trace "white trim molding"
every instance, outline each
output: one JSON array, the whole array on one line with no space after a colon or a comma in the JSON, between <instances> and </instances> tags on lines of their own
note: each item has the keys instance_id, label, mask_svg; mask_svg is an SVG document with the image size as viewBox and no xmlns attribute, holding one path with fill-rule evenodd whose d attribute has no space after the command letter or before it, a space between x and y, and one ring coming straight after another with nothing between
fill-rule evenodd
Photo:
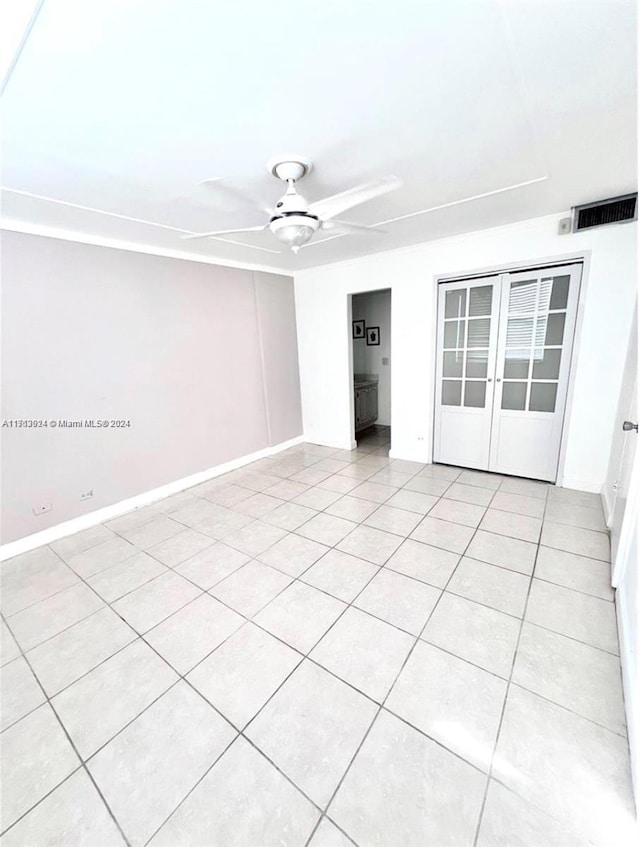
<instances>
[{"instance_id":1,"label":"white trim molding","mask_svg":"<svg viewBox=\"0 0 640 847\"><path fill-rule=\"evenodd\" d=\"M252 463L261 459L270 457L305 441L303 435L292 439L196 473L90 513L61 523L46 529L0 546L0 562L86 529L98 525L127 513L151 504L174 494Z\"/></svg>"}]
</instances>

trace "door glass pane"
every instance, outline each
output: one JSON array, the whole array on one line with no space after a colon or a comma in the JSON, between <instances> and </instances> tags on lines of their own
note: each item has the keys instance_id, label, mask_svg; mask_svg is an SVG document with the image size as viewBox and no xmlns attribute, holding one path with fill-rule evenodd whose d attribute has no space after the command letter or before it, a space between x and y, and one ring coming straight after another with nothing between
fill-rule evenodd
<instances>
[{"instance_id":1,"label":"door glass pane","mask_svg":"<svg viewBox=\"0 0 640 847\"><path fill-rule=\"evenodd\" d=\"M445 307L445 318L449 318L464 317L466 308L466 289L459 289L446 292Z\"/></svg>"},{"instance_id":2,"label":"door glass pane","mask_svg":"<svg viewBox=\"0 0 640 847\"><path fill-rule=\"evenodd\" d=\"M532 383L529 406L529 411L548 412L554 412L555 408L557 391L557 383Z\"/></svg>"},{"instance_id":3,"label":"door glass pane","mask_svg":"<svg viewBox=\"0 0 640 847\"><path fill-rule=\"evenodd\" d=\"M481 350L475 349L467 351L466 358L466 376L473 378L487 378L488 356L488 350Z\"/></svg>"},{"instance_id":4,"label":"door glass pane","mask_svg":"<svg viewBox=\"0 0 640 847\"><path fill-rule=\"evenodd\" d=\"M489 343L490 329L490 319L486 318L468 321L468 347L488 347Z\"/></svg>"},{"instance_id":5,"label":"door glass pane","mask_svg":"<svg viewBox=\"0 0 640 847\"><path fill-rule=\"evenodd\" d=\"M462 380L443 380L442 385L442 405L457 406L461 405Z\"/></svg>"},{"instance_id":6,"label":"door glass pane","mask_svg":"<svg viewBox=\"0 0 640 847\"><path fill-rule=\"evenodd\" d=\"M510 348L531 348L533 341L534 318L514 318L510 317L508 321L507 328L506 346Z\"/></svg>"},{"instance_id":7,"label":"door glass pane","mask_svg":"<svg viewBox=\"0 0 640 847\"><path fill-rule=\"evenodd\" d=\"M469 316L482 316L491 314L492 299L493 285L475 287L470 289L469 310Z\"/></svg>"},{"instance_id":8,"label":"door glass pane","mask_svg":"<svg viewBox=\"0 0 640 847\"><path fill-rule=\"evenodd\" d=\"M550 314L547 319L546 332L544 343L547 345L561 345L563 342L564 329L565 323L565 313L558 313L556 314Z\"/></svg>"},{"instance_id":9,"label":"door glass pane","mask_svg":"<svg viewBox=\"0 0 640 847\"><path fill-rule=\"evenodd\" d=\"M524 281L511 283L509 302L509 314L521 313L531 313L535 311L538 286L538 279Z\"/></svg>"},{"instance_id":10,"label":"door glass pane","mask_svg":"<svg viewBox=\"0 0 640 847\"><path fill-rule=\"evenodd\" d=\"M465 331L465 320L460 321L445 321L444 338L444 347L449 348L464 347Z\"/></svg>"},{"instance_id":11,"label":"door glass pane","mask_svg":"<svg viewBox=\"0 0 640 847\"><path fill-rule=\"evenodd\" d=\"M567 308L569 288L570 276L568 275L554 277L552 290L549 307L548 308L552 310Z\"/></svg>"},{"instance_id":12,"label":"door glass pane","mask_svg":"<svg viewBox=\"0 0 640 847\"><path fill-rule=\"evenodd\" d=\"M560 362L561 358L561 349L548 349L541 351L542 355L535 356L532 375L533 379L557 379L559 375Z\"/></svg>"},{"instance_id":13,"label":"door glass pane","mask_svg":"<svg viewBox=\"0 0 640 847\"><path fill-rule=\"evenodd\" d=\"M527 382L508 382L503 384L501 409L518 410L522 411L525 409Z\"/></svg>"},{"instance_id":14,"label":"door glass pane","mask_svg":"<svg viewBox=\"0 0 640 847\"><path fill-rule=\"evenodd\" d=\"M529 375L529 369L530 349L524 350L507 350L506 352L503 377L506 379L527 379Z\"/></svg>"},{"instance_id":15,"label":"door glass pane","mask_svg":"<svg viewBox=\"0 0 640 847\"><path fill-rule=\"evenodd\" d=\"M485 404L486 382L482 381L472 382L465 382L464 402L464 406L469 407L479 407L484 408Z\"/></svg>"},{"instance_id":16,"label":"door glass pane","mask_svg":"<svg viewBox=\"0 0 640 847\"><path fill-rule=\"evenodd\" d=\"M457 351L455 352L445 352L443 355L443 377L462 377L463 351Z\"/></svg>"}]
</instances>

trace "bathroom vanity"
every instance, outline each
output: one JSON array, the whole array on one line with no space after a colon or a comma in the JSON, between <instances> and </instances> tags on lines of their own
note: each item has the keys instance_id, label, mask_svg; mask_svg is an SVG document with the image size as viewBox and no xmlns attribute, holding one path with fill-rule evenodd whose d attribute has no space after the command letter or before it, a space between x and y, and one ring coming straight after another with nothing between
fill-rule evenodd
<instances>
[{"instance_id":1,"label":"bathroom vanity","mask_svg":"<svg viewBox=\"0 0 640 847\"><path fill-rule=\"evenodd\" d=\"M354 409L355 431L357 433L376 423L378 416L378 378L372 375L356 374L354 378Z\"/></svg>"}]
</instances>

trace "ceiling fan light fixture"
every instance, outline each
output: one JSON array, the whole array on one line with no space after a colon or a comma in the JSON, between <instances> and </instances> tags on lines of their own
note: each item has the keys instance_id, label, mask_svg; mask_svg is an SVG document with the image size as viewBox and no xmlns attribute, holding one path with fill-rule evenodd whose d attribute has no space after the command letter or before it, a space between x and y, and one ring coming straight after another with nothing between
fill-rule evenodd
<instances>
[{"instance_id":1,"label":"ceiling fan light fixture","mask_svg":"<svg viewBox=\"0 0 640 847\"><path fill-rule=\"evenodd\" d=\"M269 225L270 230L276 238L296 252L298 248L310 240L319 227L319 219L303 214L298 215L290 214L285 217L277 218L271 221Z\"/></svg>"}]
</instances>

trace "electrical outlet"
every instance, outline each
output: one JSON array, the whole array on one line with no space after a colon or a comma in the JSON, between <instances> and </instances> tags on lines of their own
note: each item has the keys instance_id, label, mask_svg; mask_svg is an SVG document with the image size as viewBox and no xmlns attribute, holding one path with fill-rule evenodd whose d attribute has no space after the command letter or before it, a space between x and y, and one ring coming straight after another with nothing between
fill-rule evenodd
<instances>
[{"instance_id":1,"label":"electrical outlet","mask_svg":"<svg viewBox=\"0 0 640 847\"><path fill-rule=\"evenodd\" d=\"M32 507L32 511L35 516L41 515L51 511L52 509L52 504L48 503L46 504L40 504Z\"/></svg>"},{"instance_id":2,"label":"electrical outlet","mask_svg":"<svg viewBox=\"0 0 640 847\"><path fill-rule=\"evenodd\" d=\"M382 360L382 365L384 366L388 366L389 364L389 357L383 357Z\"/></svg>"},{"instance_id":3,"label":"electrical outlet","mask_svg":"<svg viewBox=\"0 0 640 847\"><path fill-rule=\"evenodd\" d=\"M93 489L89 491L80 495L80 500L83 501L93 498Z\"/></svg>"}]
</instances>

